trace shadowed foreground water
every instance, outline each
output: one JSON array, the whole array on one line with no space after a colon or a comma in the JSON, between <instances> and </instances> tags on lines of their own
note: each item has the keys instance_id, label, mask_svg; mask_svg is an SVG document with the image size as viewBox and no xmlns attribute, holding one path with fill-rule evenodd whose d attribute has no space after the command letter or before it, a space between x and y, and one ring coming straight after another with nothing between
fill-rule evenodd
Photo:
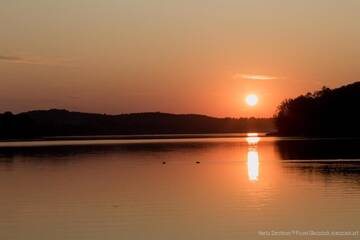
<instances>
[{"instance_id":1,"label":"shadowed foreground water","mask_svg":"<svg viewBox=\"0 0 360 240\"><path fill-rule=\"evenodd\" d=\"M28 239L32 240L47 239L237 239L265 239L267 234L287 234L293 230L305 233L309 231L339 231L360 231L360 140L321 140L261 138L254 135L247 138L225 138L134 140L95 140L34 142L22 143L0 143L0 239ZM284 239L300 237L295 235L280 237ZM357 239L359 235L346 238ZM317 237L324 240L330 237ZM279 235L271 238L278 239Z\"/></svg>"}]
</instances>

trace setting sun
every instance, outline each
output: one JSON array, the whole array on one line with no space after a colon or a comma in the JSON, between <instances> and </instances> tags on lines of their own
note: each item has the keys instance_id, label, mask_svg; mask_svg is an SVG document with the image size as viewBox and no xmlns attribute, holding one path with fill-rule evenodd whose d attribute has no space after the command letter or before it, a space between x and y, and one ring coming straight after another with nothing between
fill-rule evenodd
<instances>
[{"instance_id":1,"label":"setting sun","mask_svg":"<svg viewBox=\"0 0 360 240\"><path fill-rule=\"evenodd\" d=\"M258 102L258 97L254 94L249 94L251 95L247 95L245 100L247 104L247 105L251 106L255 106Z\"/></svg>"}]
</instances>

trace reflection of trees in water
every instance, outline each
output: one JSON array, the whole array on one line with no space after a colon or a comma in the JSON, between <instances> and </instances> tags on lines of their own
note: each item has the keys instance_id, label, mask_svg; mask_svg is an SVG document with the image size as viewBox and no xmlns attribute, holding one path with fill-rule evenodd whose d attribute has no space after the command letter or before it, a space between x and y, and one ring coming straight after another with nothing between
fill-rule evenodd
<instances>
[{"instance_id":1,"label":"reflection of trees in water","mask_svg":"<svg viewBox=\"0 0 360 240\"><path fill-rule=\"evenodd\" d=\"M151 154L179 151L186 152L193 152L203 151L207 149L229 147L239 147L239 142L210 142L155 142L143 143L99 144L77 145L38 146L24 147L0 147L0 164L4 164L6 162L11 163L16 157L25 161L73 161L79 158L73 158L76 157L82 156L89 157L94 156L96 157L108 155L118 155L120 156L128 154L140 154L138 155ZM241 146L246 146L241 143Z\"/></svg>"},{"instance_id":2,"label":"reflection of trees in water","mask_svg":"<svg viewBox=\"0 0 360 240\"><path fill-rule=\"evenodd\" d=\"M281 159L286 160L310 160L333 159L360 159L360 139L304 139L300 140L279 140L275 142L278 151Z\"/></svg>"},{"instance_id":3,"label":"reflection of trees in water","mask_svg":"<svg viewBox=\"0 0 360 240\"><path fill-rule=\"evenodd\" d=\"M307 140L281 140L276 142L276 145L279 155L283 162L282 166L289 171L294 171L310 178L313 176L316 177L322 177L325 182L346 182L360 184L360 140L350 139L331 139Z\"/></svg>"},{"instance_id":4,"label":"reflection of trees in water","mask_svg":"<svg viewBox=\"0 0 360 240\"><path fill-rule=\"evenodd\" d=\"M303 176L305 176L311 179L314 177L322 177L323 182L330 183L332 182L337 183L345 183L360 184L360 162L346 161L338 162L340 161L331 162L333 161L325 161L320 163L315 161L310 163L308 162L299 162L287 162L282 165L285 169L289 171L295 171Z\"/></svg>"}]
</instances>

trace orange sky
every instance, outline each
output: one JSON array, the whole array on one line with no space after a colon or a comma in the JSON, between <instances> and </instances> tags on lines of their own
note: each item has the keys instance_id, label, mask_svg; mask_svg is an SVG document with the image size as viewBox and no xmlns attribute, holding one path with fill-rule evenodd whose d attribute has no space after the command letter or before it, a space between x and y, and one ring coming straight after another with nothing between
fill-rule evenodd
<instances>
[{"instance_id":1,"label":"orange sky","mask_svg":"<svg viewBox=\"0 0 360 240\"><path fill-rule=\"evenodd\" d=\"M3 0L0 9L0 27L1 31L0 46L0 111L11 111L16 112L34 109L61 108L79 111L109 113L156 111L179 113L198 113L211 115L237 117L244 116L271 117L282 99L318 89L324 85L334 87L359 80L360 70L360 29L357 25L360 21L360 1L354 0L295 0L291 1L271 0L201 0L197 1L123 0L106 0L102 1L88 0L69 1L25 0L19 1ZM259 95L259 105L251 108L245 105L244 98L249 92Z\"/></svg>"}]
</instances>

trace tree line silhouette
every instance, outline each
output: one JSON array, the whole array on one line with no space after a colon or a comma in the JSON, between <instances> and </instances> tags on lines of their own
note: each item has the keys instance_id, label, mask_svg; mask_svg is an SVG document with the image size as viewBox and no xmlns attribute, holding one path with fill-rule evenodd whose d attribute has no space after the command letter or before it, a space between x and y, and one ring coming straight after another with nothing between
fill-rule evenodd
<instances>
[{"instance_id":1,"label":"tree line silhouette","mask_svg":"<svg viewBox=\"0 0 360 240\"><path fill-rule=\"evenodd\" d=\"M360 136L360 81L355 83L333 89L325 87L318 91L299 96L293 99L285 99L279 106L275 118L275 125L279 135L288 136L322 136L326 137L335 136L347 137L356 136Z\"/></svg>"},{"instance_id":2,"label":"tree line silhouette","mask_svg":"<svg viewBox=\"0 0 360 240\"><path fill-rule=\"evenodd\" d=\"M260 132L274 131L273 119L269 118L237 118L216 118L203 115L189 114L173 114L156 112L113 115L73 112L65 110L51 109L53 110L39 110L15 114L8 112L0 115L0 139L39 138L53 136L72 136L117 135L152 134L193 134L216 133L228 133L253 131Z\"/></svg>"}]
</instances>

